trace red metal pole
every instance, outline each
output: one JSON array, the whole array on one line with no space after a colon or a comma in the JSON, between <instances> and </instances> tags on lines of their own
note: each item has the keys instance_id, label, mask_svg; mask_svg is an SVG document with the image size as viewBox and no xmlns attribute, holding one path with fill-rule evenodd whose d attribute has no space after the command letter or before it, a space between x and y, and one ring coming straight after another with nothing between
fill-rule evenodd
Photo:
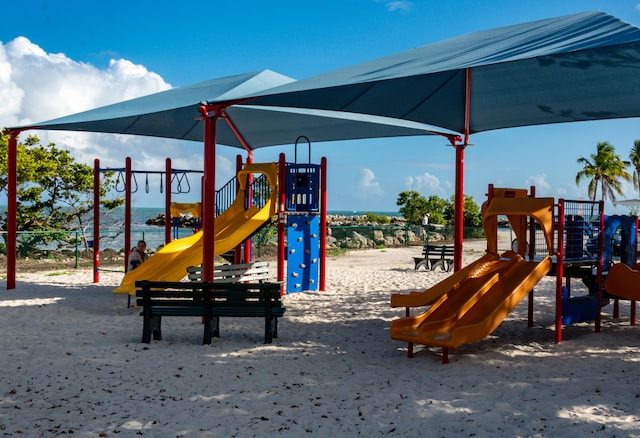
<instances>
[{"instance_id":1,"label":"red metal pole","mask_svg":"<svg viewBox=\"0 0 640 438\"><path fill-rule=\"evenodd\" d=\"M237 198L240 188L240 183L237 177L238 173L242 170L243 163L241 154L236 154L236 168L235 172L236 176L236 188L235 186L236 194ZM242 262L242 258L243 254L241 245L238 245L234 250L234 263L238 264ZM248 158L247 161L248 163Z\"/></svg>"},{"instance_id":2,"label":"red metal pole","mask_svg":"<svg viewBox=\"0 0 640 438\"><path fill-rule=\"evenodd\" d=\"M326 251L327 229L327 205L326 201L327 197L326 195L327 181L327 161L326 157L321 157L320 172L321 182L320 191L321 213L319 218L320 222L320 245L319 252L320 250L319 259L319 291L326 291Z\"/></svg>"},{"instance_id":3,"label":"red metal pole","mask_svg":"<svg viewBox=\"0 0 640 438\"><path fill-rule=\"evenodd\" d=\"M467 68L465 72L465 80L466 84L465 89L464 130L464 138L463 144L457 144L453 143L456 150L456 163L454 213L454 273L462 269L462 258L464 231L464 150L469 143L470 127L471 84L471 69Z\"/></svg>"},{"instance_id":4,"label":"red metal pole","mask_svg":"<svg viewBox=\"0 0 640 438\"><path fill-rule=\"evenodd\" d=\"M16 289L16 259L17 237L17 137L18 133L14 131L9 132L7 156L7 170L8 176L7 199L8 206L7 217L7 281L6 286L7 290Z\"/></svg>"},{"instance_id":5,"label":"red metal pole","mask_svg":"<svg viewBox=\"0 0 640 438\"><path fill-rule=\"evenodd\" d=\"M630 303L630 324L635 326L637 317L636 314L636 300L632 300ZM633 255L634 265L637 263L637 254L638 222L638 218L636 215L635 222L635 237L634 241L637 243L634 246L634 257Z\"/></svg>"},{"instance_id":6,"label":"red metal pole","mask_svg":"<svg viewBox=\"0 0 640 438\"><path fill-rule=\"evenodd\" d=\"M216 141L216 123L219 116L214 108L214 113L210 115L205 107L203 105L198 109L204 118L204 158L203 191L202 216L203 246L202 267L202 281L213 281L214 256L215 246L214 211L215 213L215 163Z\"/></svg>"},{"instance_id":7,"label":"red metal pole","mask_svg":"<svg viewBox=\"0 0 640 438\"><path fill-rule=\"evenodd\" d=\"M244 243L244 252L243 257L244 259L244 263L248 263L252 261L252 243L251 238L247 238ZM247 200L247 206L250 207L253 205L253 198L252 187L253 177L251 174L247 176L247 188L246 192ZM247 160L247 164L253 164L253 155L252 151L248 151Z\"/></svg>"},{"instance_id":8,"label":"red metal pole","mask_svg":"<svg viewBox=\"0 0 640 438\"><path fill-rule=\"evenodd\" d=\"M284 281L285 247L285 235L286 217L285 213L286 197L285 189L286 183L286 163L284 153L279 153L278 178L279 201L278 210L278 224L277 228L278 240L278 245L277 281L282 282ZM284 283L283 285L282 293L284 293Z\"/></svg>"},{"instance_id":9,"label":"red metal pole","mask_svg":"<svg viewBox=\"0 0 640 438\"><path fill-rule=\"evenodd\" d=\"M131 184L132 177L131 158L126 156L125 165L125 207L124 230L124 253L125 255L124 264L125 273L128 267L128 260L131 247L131 203L132 201Z\"/></svg>"},{"instance_id":10,"label":"red metal pole","mask_svg":"<svg viewBox=\"0 0 640 438\"><path fill-rule=\"evenodd\" d=\"M533 219L529 218L530 222L529 233L529 254L527 254L531 260L533 260L535 249L535 224ZM534 290L532 289L528 295L528 327L533 327L534 298ZM529 197L535 198L536 196L535 186L531 186L530 189Z\"/></svg>"},{"instance_id":11,"label":"red metal pole","mask_svg":"<svg viewBox=\"0 0 640 438\"><path fill-rule=\"evenodd\" d=\"M100 163L99 159L94 159L94 177L93 220L93 277L93 283L99 283L100 253Z\"/></svg>"},{"instance_id":12,"label":"red metal pole","mask_svg":"<svg viewBox=\"0 0 640 438\"><path fill-rule=\"evenodd\" d=\"M172 177L172 163L170 158L166 158L165 167L165 244L170 243L172 239L172 232L171 234L172 226L171 208L172 194L172 189L171 185Z\"/></svg>"},{"instance_id":13,"label":"red metal pole","mask_svg":"<svg viewBox=\"0 0 640 438\"><path fill-rule=\"evenodd\" d=\"M455 145L456 155L455 186L454 215L454 273L462 269L462 259L464 228L464 151L465 145Z\"/></svg>"},{"instance_id":14,"label":"red metal pole","mask_svg":"<svg viewBox=\"0 0 640 438\"><path fill-rule=\"evenodd\" d=\"M564 274L563 270L564 244L564 200L560 199L558 203L557 216L558 229L557 232L557 248L556 271L556 301L555 324L555 329L554 342L559 344L562 340L562 298L563 278Z\"/></svg>"},{"instance_id":15,"label":"red metal pole","mask_svg":"<svg viewBox=\"0 0 640 438\"><path fill-rule=\"evenodd\" d=\"M600 231L599 236L599 254L596 278L597 289L597 314L595 324L595 332L597 333L601 331L601 306L602 300L603 278L602 270L604 258L603 254L604 250L604 201L599 201L599 208L600 215L599 222L599 227Z\"/></svg>"}]
</instances>

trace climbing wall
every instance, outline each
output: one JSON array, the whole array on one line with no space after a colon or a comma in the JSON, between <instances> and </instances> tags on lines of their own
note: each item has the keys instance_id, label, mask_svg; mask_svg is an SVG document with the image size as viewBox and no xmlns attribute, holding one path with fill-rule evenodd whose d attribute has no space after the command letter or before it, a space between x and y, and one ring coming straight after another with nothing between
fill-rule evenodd
<instances>
[{"instance_id":1,"label":"climbing wall","mask_svg":"<svg viewBox=\"0 0 640 438\"><path fill-rule=\"evenodd\" d=\"M319 219L317 215L287 215L287 279L286 284L288 293L295 292L318 290L319 260Z\"/></svg>"}]
</instances>

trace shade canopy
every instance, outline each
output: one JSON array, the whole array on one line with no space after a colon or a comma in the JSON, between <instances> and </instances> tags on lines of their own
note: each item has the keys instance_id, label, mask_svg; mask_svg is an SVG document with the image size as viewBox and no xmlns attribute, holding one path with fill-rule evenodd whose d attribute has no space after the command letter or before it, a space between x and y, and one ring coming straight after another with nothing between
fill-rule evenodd
<instances>
[{"instance_id":1,"label":"shade canopy","mask_svg":"<svg viewBox=\"0 0 640 438\"><path fill-rule=\"evenodd\" d=\"M205 101L216 101L225 102L223 115L218 119L216 130L216 143L231 146L252 149L268 146L294 143L301 134L313 142L351 139L427 135L439 130L426 125L403 120L394 120L375 116L322 110L241 105L229 105L241 101L251 94L294 81L292 79L269 70L215 79L177 88L51 120L8 130L24 130L28 129L82 131L140 135L198 141L204 141L204 130L198 108Z\"/></svg>"},{"instance_id":2,"label":"shade canopy","mask_svg":"<svg viewBox=\"0 0 640 438\"><path fill-rule=\"evenodd\" d=\"M264 94L251 104L313 108L371 114L422 122L467 134L503 128L565 122L633 117L640 115L640 29L602 12L588 12L471 33L281 86ZM469 103L467 117L465 105Z\"/></svg>"}]
</instances>

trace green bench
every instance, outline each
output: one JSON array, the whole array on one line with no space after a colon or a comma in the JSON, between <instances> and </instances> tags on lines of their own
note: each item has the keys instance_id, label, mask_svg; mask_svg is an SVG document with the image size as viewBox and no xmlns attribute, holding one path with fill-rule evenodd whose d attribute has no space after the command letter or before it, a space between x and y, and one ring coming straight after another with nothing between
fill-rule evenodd
<instances>
[{"instance_id":1,"label":"green bench","mask_svg":"<svg viewBox=\"0 0 640 438\"><path fill-rule=\"evenodd\" d=\"M207 282L159 282L144 280L135 282L136 289L137 305L142 307L143 324L142 343L150 343L152 336L154 340L162 340L161 322L163 316L193 316L202 318L204 325L203 344L211 344L211 338L220 336L219 317L261 317L265 319L264 343L269 344L278 336L277 327L277 318L282 317L285 311L281 301L281 283L260 282L256 283L234 283L222 284Z\"/></svg>"},{"instance_id":2,"label":"green bench","mask_svg":"<svg viewBox=\"0 0 640 438\"><path fill-rule=\"evenodd\" d=\"M453 266L454 246L452 245L435 245L425 244L423 247L422 257L413 257L415 264L414 270L417 270L421 267L434 271L436 268L440 267L443 271L450 272Z\"/></svg>"}]
</instances>

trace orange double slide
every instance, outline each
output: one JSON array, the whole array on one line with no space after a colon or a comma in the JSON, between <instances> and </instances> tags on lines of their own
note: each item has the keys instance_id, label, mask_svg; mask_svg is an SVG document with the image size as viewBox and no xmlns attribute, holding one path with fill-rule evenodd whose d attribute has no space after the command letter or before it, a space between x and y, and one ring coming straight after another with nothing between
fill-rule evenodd
<instances>
[{"instance_id":1,"label":"orange double slide","mask_svg":"<svg viewBox=\"0 0 640 438\"><path fill-rule=\"evenodd\" d=\"M516 253L508 252L500 256L488 254L447 279L422 293L415 293L403 296L406 298L392 297L392 306L403 306L410 307L432 303L430 308L420 315L398 319L391 323L390 334L392 339L413 343L450 348L455 348L463 344L478 341L489 335L552 268L551 257L546 257L540 261L528 262Z\"/></svg>"}]
</instances>

